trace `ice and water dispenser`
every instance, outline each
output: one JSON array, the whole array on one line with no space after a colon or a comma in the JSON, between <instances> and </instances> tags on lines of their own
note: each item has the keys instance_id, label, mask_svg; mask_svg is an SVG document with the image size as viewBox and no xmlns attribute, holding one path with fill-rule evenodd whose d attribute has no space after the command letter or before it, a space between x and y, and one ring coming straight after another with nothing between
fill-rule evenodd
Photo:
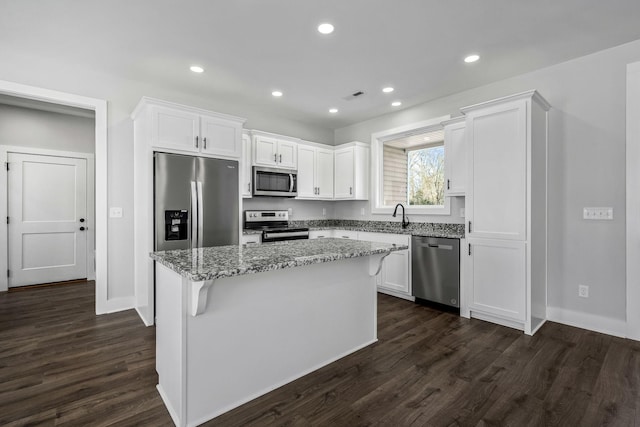
<instances>
[{"instance_id":1,"label":"ice and water dispenser","mask_svg":"<svg viewBox=\"0 0 640 427\"><path fill-rule=\"evenodd\" d=\"M165 241L188 240L188 210L165 210Z\"/></svg>"}]
</instances>

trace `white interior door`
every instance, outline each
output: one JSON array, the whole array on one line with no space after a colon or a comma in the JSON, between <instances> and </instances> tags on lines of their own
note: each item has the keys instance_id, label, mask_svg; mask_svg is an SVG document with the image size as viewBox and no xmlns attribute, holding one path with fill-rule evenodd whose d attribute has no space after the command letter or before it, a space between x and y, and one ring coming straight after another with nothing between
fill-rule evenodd
<instances>
[{"instance_id":1,"label":"white interior door","mask_svg":"<svg viewBox=\"0 0 640 427\"><path fill-rule=\"evenodd\" d=\"M46 283L87 278L87 236L86 205L87 193L86 182L87 176L85 159L25 154L8 153L8 205L9 223L8 227L9 287Z\"/></svg>"}]
</instances>

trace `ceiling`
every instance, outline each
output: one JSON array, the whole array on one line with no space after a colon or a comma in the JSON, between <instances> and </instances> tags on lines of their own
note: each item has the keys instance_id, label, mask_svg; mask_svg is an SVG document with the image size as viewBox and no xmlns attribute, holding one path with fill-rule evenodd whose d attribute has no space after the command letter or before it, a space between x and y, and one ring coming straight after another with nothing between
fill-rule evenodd
<instances>
[{"instance_id":1,"label":"ceiling","mask_svg":"<svg viewBox=\"0 0 640 427\"><path fill-rule=\"evenodd\" d=\"M82 67L90 67L130 79L229 102L247 104L280 115L330 128L337 128L406 107L632 41L640 38L640 0L455 0L321 0L185 0L60 0L54 1L20 0L0 0L0 51L17 51ZM320 22L332 22L335 33L324 37L315 30ZM474 52L482 57L475 64L464 64L463 57ZM188 66L196 64L206 68L203 74L190 73ZM349 102L342 98L361 90L365 94ZM383 95L381 88L392 85L396 91ZM280 99L270 96L276 88L285 94ZM401 107L390 107L393 100L403 101ZM340 109L336 115L327 111L332 107Z\"/></svg>"}]
</instances>

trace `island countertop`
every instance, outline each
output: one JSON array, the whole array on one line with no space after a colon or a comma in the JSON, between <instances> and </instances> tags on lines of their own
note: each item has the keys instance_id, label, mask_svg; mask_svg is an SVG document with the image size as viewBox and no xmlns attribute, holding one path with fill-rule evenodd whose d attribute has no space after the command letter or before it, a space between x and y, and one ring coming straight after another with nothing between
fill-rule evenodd
<instances>
[{"instance_id":1,"label":"island countertop","mask_svg":"<svg viewBox=\"0 0 640 427\"><path fill-rule=\"evenodd\" d=\"M408 245L401 245L352 240L327 238L328 239L297 240L278 243L257 245L236 245L180 250L154 252L150 254L151 258L186 278L195 282L302 266L306 265L324 263L343 259L367 256L401 250L408 249Z\"/></svg>"}]
</instances>

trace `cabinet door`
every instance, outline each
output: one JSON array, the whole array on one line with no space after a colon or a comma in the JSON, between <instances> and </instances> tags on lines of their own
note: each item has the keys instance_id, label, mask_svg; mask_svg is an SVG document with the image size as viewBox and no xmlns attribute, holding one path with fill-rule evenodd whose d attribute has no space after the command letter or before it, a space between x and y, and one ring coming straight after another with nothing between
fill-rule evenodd
<instances>
[{"instance_id":1,"label":"cabinet door","mask_svg":"<svg viewBox=\"0 0 640 427\"><path fill-rule=\"evenodd\" d=\"M469 306L470 310L499 316L505 318L522 322L525 320L526 274L526 243L518 241L479 239L467 239L471 255L467 255L468 259L468 269L465 273L470 301Z\"/></svg>"},{"instance_id":2,"label":"cabinet door","mask_svg":"<svg viewBox=\"0 0 640 427\"><path fill-rule=\"evenodd\" d=\"M309 239L314 239L329 238L333 237L333 230L313 230L309 232Z\"/></svg>"},{"instance_id":3,"label":"cabinet door","mask_svg":"<svg viewBox=\"0 0 640 427\"><path fill-rule=\"evenodd\" d=\"M165 148L190 152L198 152L201 141L199 139L199 115L163 107L153 107L152 112L152 121L151 142L154 147Z\"/></svg>"},{"instance_id":4,"label":"cabinet door","mask_svg":"<svg viewBox=\"0 0 640 427\"><path fill-rule=\"evenodd\" d=\"M252 170L251 147L251 140L249 136L243 133L242 138L242 147L241 178L241 185L242 197L248 198L252 196L251 188L252 186Z\"/></svg>"},{"instance_id":5,"label":"cabinet door","mask_svg":"<svg viewBox=\"0 0 640 427\"><path fill-rule=\"evenodd\" d=\"M318 198L317 191L317 187L315 183L315 173L316 153L316 149L312 147L302 145L298 147L298 173L297 178L298 194L297 198L302 198L311 199Z\"/></svg>"},{"instance_id":6,"label":"cabinet door","mask_svg":"<svg viewBox=\"0 0 640 427\"><path fill-rule=\"evenodd\" d=\"M465 138L465 122L446 125L444 132L445 160L445 174L446 180L445 195L450 196L454 196L465 195L465 191L467 171L467 162Z\"/></svg>"},{"instance_id":7,"label":"cabinet door","mask_svg":"<svg viewBox=\"0 0 640 427\"><path fill-rule=\"evenodd\" d=\"M254 137L254 149L253 164L267 166L276 166L278 141L274 138L259 136Z\"/></svg>"},{"instance_id":8,"label":"cabinet door","mask_svg":"<svg viewBox=\"0 0 640 427\"><path fill-rule=\"evenodd\" d=\"M278 154L277 163L278 167L293 169L297 169L297 152L298 144L294 142L286 141L278 141L277 148L277 156Z\"/></svg>"},{"instance_id":9,"label":"cabinet door","mask_svg":"<svg viewBox=\"0 0 640 427\"><path fill-rule=\"evenodd\" d=\"M354 198L353 192L354 188L354 149L352 147L335 151L335 162L334 185L335 189L334 196L337 199L349 199Z\"/></svg>"},{"instance_id":10,"label":"cabinet door","mask_svg":"<svg viewBox=\"0 0 640 427\"><path fill-rule=\"evenodd\" d=\"M491 107L473 112L467 119L468 145L467 154L471 156L468 171L466 205L468 219L471 223L471 230L467 229L469 237L526 240L526 188L527 166L526 158L527 140L526 101L518 101Z\"/></svg>"},{"instance_id":11,"label":"cabinet door","mask_svg":"<svg viewBox=\"0 0 640 427\"><path fill-rule=\"evenodd\" d=\"M317 148L316 151L316 186L318 190L318 197L325 199L333 199L334 183L334 151ZM298 171L300 172L300 157Z\"/></svg>"},{"instance_id":12,"label":"cabinet door","mask_svg":"<svg viewBox=\"0 0 640 427\"><path fill-rule=\"evenodd\" d=\"M357 240L358 238L358 232L349 230L335 230L333 231L333 235L332 237L336 238L349 239L353 239Z\"/></svg>"},{"instance_id":13,"label":"cabinet door","mask_svg":"<svg viewBox=\"0 0 640 427\"><path fill-rule=\"evenodd\" d=\"M209 154L235 158L240 158L242 154L242 130L240 124L231 122L215 117L201 116L201 130L200 134L202 139L201 152Z\"/></svg>"},{"instance_id":14,"label":"cabinet door","mask_svg":"<svg viewBox=\"0 0 640 427\"><path fill-rule=\"evenodd\" d=\"M378 286L391 290L408 294L410 294L409 277L409 260L410 262L409 250L393 251L385 258L381 274L381 282Z\"/></svg>"}]
</instances>

